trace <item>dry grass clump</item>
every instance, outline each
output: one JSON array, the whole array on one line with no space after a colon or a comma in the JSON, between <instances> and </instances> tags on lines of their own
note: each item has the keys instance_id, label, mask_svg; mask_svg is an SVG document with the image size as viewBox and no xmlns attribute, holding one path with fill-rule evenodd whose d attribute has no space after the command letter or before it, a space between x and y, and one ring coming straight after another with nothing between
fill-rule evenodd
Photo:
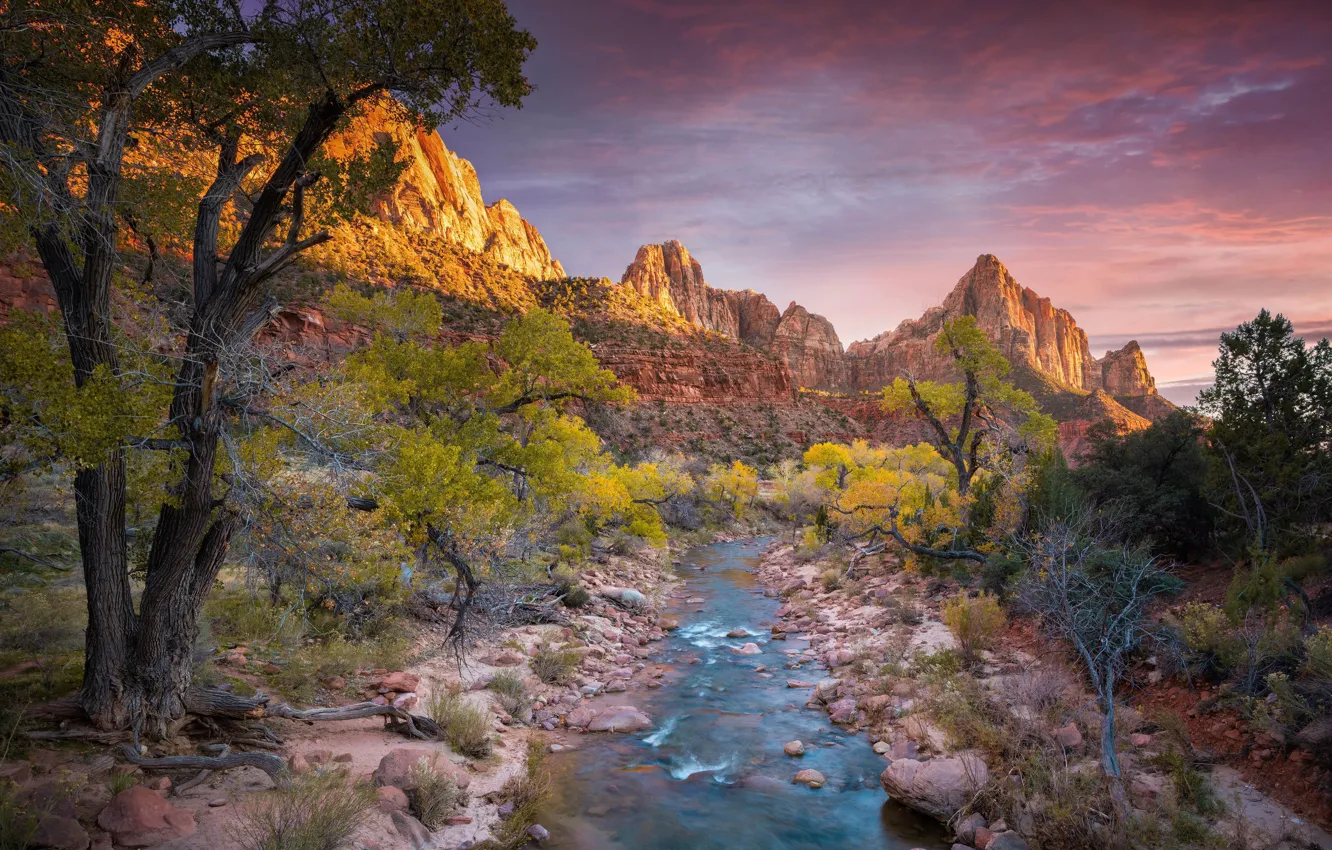
<instances>
[{"instance_id":1,"label":"dry grass clump","mask_svg":"<svg viewBox=\"0 0 1332 850\"><path fill-rule=\"evenodd\" d=\"M375 799L373 791L364 784L349 784L346 777L337 773L298 776L288 787L269 792L243 808L238 819L229 831L236 846L248 850L336 850L347 846L356 828L363 822Z\"/></svg>"},{"instance_id":2,"label":"dry grass clump","mask_svg":"<svg viewBox=\"0 0 1332 850\"><path fill-rule=\"evenodd\" d=\"M826 570L822 573L820 579L822 587L826 591L832 591L841 587L842 583L842 573L840 569L834 567Z\"/></svg>"},{"instance_id":3,"label":"dry grass clump","mask_svg":"<svg viewBox=\"0 0 1332 850\"><path fill-rule=\"evenodd\" d=\"M958 641L964 660L974 663L981 651L989 648L993 641L1006 625L1006 618L997 598L986 593L973 597L962 594L946 602L942 610L942 620Z\"/></svg>"},{"instance_id":4,"label":"dry grass clump","mask_svg":"<svg viewBox=\"0 0 1332 850\"><path fill-rule=\"evenodd\" d=\"M550 793L551 779L544 765L545 751L539 741L529 741L524 773L513 777L496 793L494 801L498 803L513 802L513 814L496 827L493 839L479 846L476 850L513 850L528 843L527 829L535 823L538 809Z\"/></svg>"},{"instance_id":5,"label":"dry grass clump","mask_svg":"<svg viewBox=\"0 0 1332 850\"><path fill-rule=\"evenodd\" d=\"M455 751L472 758L484 758L492 752L493 745L491 716L487 710L469 705L458 686L453 686L435 690L427 706L429 716L439 726L444 737Z\"/></svg>"},{"instance_id":6,"label":"dry grass clump","mask_svg":"<svg viewBox=\"0 0 1332 850\"><path fill-rule=\"evenodd\" d=\"M519 713L525 706L527 702L527 694L521 678L518 674L510 671L505 671L496 674L488 684L488 689L494 693L505 712L511 715Z\"/></svg>"},{"instance_id":7,"label":"dry grass clump","mask_svg":"<svg viewBox=\"0 0 1332 850\"><path fill-rule=\"evenodd\" d=\"M437 830L444 826L448 817L467 804L468 792L458 788L452 778L435 770L429 760L422 758L409 770L414 789L410 792L412 809L421 823L431 830Z\"/></svg>"},{"instance_id":8,"label":"dry grass clump","mask_svg":"<svg viewBox=\"0 0 1332 850\"><path fill-rule=\"evenodd\" d=\"M7 780L0 780L0 850L24 850L32 845L30 843L37 833L39 814L33 811L31 806L19 800L17 787Z\"/></svg>"},{"instance_id":9,"label":"dry grass clump","mask_svg":"<svg viewBox=\"0 0 1332 850\"><path fill-rule=\"evenodd\" d=\"M543 682L550 684L563 684L569 681L581 660L581 654L575 649L556 649L547 644L541 644L531 660L531 667L535 675Z\"/></svg>"}]
</instances>

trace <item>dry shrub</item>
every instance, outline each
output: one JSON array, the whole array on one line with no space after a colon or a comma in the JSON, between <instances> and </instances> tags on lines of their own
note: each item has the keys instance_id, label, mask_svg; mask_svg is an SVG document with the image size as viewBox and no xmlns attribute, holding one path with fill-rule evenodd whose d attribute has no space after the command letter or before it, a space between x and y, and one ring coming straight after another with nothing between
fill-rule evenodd
<instances>
[{"instance_id":1,"label":"dry shrub","mask_svg":"<svg viewBox=\"0 0 1332 850\"><path fill-rule=\"evenodd\" d=\"M248 850L336 850L347 845L357 827L363 822L375 799L373 791L364 784L350 784L344 775L336 773L300 776L288 786L262 796L242 809L238 819L230 830L234 845Z\"/></svg>"},{"instance_id":2,"label":"dry shrub","mask_svg":"<svg viewBox=\"0 0 1332 850\"><path fill-rule=\"evenodd\" d=\"M972 598L964 594L955 597L943 605L942 620L958 641L964 660L974 662L981 651L988 648L994 639L1005 627L1007 619L997 598L988 594L981 594Z\"/></svg>"},{"instance_id":3,"label":"dry shrub","mask_svg":"<svg viewBox=\"0 0 1332 850\"><path fill-rule=\"evenodd\" d=\"M18 787L8 780L0 780L0 850L23 850L31 846L31 841L36 835L41 813L33 812L31 804L19 800Z\"/></svg>"},{"instance_id":4,"label":"dry shrub","mask_svg":"<svg viewBox=\"0 0 1332 850\"><path fill-rule=\"evenodd\" d=\"M571 649L558 650L547 644L541 644L531 660L531 667L535 675L543 682L549 684L563 684L568 682L581 660L581 655L577 650Z\"/></svg>"},{"instance_id":5,"label":"dry shrub","mask_svg":"<svg viewBox=\"0 0 1332 850\"><path fill-rule=\"evenodd\" d=\"M524 773L510 778L496 795L495 802L502 804L506 802L514 803L512 815L497 826L490 841L478 846L477 850L513 850L528 843L527 829L535 823L538 810L550 793L551 779L544 766L545 750L539 741L531 740L528 744L526 763Z\"/></svg>"},{"instance_id":6,"label":"dry shrub","mask_svg":"<svg viewBox=\"0 0 1332 850\"><path fill-rule=\"evenodd\" d=\"M842 574L840 569L834 567L826 570L821 575L821 582L822 586L825 591L832 591L841 587L842 581Z\"/></svg>"},{"instance_id":7,"label":"dry shrub","mask_svg":"<svg viewBox=\"0 0 1332 850\"><path fill-rule=\"evenodd\" d=\"M467 792L459 788L450 776L437 772L428 759L422 758L410 770L411 780L414 786L411 795L412 808L418 819L429 829L436 830L443 827L448 817L467 804L468 798Z\"/></svg>"},{"instance_id":8,"label":"dry shrub","mask_svg":"<svg viewBox=\"0 0 1332 850\"><path fill-rule=\"evenodd\" d=\"M1064 707L1066 694L1073 681L1068 671L1060 666L1044 666L1036 668L1028 668L1009 680L1006 689L1011 700L1015 705L1027 707L1038 717L1053 724Z\"/></svg>"},{"instance_id":9,"label":"dry shrub","mask_svg":"<svg viewBox=\"0 0 1332 850\"><path fill-rule=\"evenodd\" d=\"M441 729L444 737L455 751L473 758L483 758L490 755L493 747L491 714L484 709L469 705L457 684L446 688L434 690L427 708L429 715Z\"/></svg>"},{"instance_id":10,"label":"dry shrub","mask_svg":"<svg viewBox=\"0 0 1332 850\"><path fill-rule=\"evenodd\" d=\"M1332 683L1332 627L1323 627L1316 633L1306 638L1304 645L1305 653L1302 671L1305 675L1317 682L1326 683Z\"/></svg>"},{"instance_id":11,"label":"dry shrub","mask_svg":"<svg viewBox=\"0 0 1332 850\"><path fill-rule=\"evenodd\" d=\"M521 678L518 674L510 671L505 671L496 674L489 682L488 688L495 693L501 706L507 714L514 715L520 712L525 706L527 702L527 694Z\"/></svg>"}]
</instances>

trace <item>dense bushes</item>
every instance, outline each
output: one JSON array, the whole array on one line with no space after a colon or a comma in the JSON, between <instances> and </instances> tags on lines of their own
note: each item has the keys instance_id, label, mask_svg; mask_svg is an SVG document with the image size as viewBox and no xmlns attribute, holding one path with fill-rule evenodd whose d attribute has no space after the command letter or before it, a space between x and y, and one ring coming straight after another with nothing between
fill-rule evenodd
<instances>
[{"instance_id":1,"label":"dense bushes","mask_svg":"<svg viewBox=\"0 0 1332 850\"><path fill-rule=\"evenodd\" d=\"M1072 477L1094 505L1119 517L1121 534L1126 541L1151 541L1157 551L1183 559L1203 553L1209 547L1213 512L1203 492L1207 463L1202 450L1203 427L1195 417L1180 410L1154 422L1145 430L1119 435L1109 420L1094 427L1089 434L1089 445Z\"/></svg>"}]
</instances>

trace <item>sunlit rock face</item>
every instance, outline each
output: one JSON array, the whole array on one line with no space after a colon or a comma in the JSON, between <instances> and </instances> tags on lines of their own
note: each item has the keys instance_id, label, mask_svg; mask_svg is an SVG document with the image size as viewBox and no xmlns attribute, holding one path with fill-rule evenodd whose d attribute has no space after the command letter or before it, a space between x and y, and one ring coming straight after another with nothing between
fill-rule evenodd
<instances>
[{"instance_id":1,"label":"sunlit rock face","mask_svg":"<svg viewBox=\"0 0 1332 850\"><path fill-rule=\"evenodd\" d=\"M407 229L426 231L470 250L487 255L525 275L541 279L564 278L563 268L552 256L539 232L504 198L488 206L484 203L477 175L470 162L448 150L437 132L413 127L394 118L386 109L376 106L350 124L349 128L330 139L325 150L331 158L348 160L369 155L382 141L392 141L398 149L398 159L406 165L395 186L372 202L372 208L378 217Z\"/></svg>"},{"instance_id":2,"label":"sunlit rock face","mask_svg":"<svg viewBox=\"0 0 1332 850\"><path fill-rule=\"evenodd\" d=\"M699 327L710 330L768 353L787 366L795 386L842 389L845 385L844 351L831 323L823 317L813 314L793 302L784 313L765 296L751 290L736 291L713 288L706 282L701 265L678 240L642 246L620 281Z\"/></svg>"},{"instance_id":3,"label":"sunlit rock face","mask_svg":"<svg viewBox=\"0 0 1332 850\"><path fill-rule=\"evenodd\" d=\"M969 314L1014 366L1027 366L1064 385L1079 389L1093 389L1101 384L1085 333L1067 311L1053 306L1050 300L1019 284L995 256L986 254L961 278L940 307L931 308L919 319L905 321L895 329L867 341L852 343L848 353L860 362L853 369L860 389L883 384L908 371L922 378L940 379L951 376L950 359L934 351L934 338L948 319Z\"/></svg>"},{"instance_id":4,"label":"sunlit rock face","mask_svg":"<svg viewBox=\"0 0 1332 850\"><path fill-rule=\"evenodd\" d=\"M1114 396L1135 396L1156 395L1155 381L1148 369L1145 358L1137 341L1130 341L1121 349L1107 352L1105 356L1095 362L1096 368L1093 377L1099 380L1099 387Z\"/></svg>"}]
</instances>

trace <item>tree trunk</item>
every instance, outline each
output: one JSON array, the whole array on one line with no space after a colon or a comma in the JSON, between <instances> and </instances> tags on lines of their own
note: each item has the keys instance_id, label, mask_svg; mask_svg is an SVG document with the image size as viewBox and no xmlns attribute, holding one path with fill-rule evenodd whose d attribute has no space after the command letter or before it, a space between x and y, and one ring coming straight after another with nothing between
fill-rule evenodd
<instances>
[{"instance_id":1,"label":"tree trunk","mask_svg":"<svg viewBox=\"0 0 1332 850\"><path fill-rule=\"evenodd\" d=\"M123 675L129 651L137 632L124 546L125 470L123 456L107 463L79 471L75 478L76 510L81 554L87 589L88 624L85 637L85 661L81 705L95 726L102 730L123 729L128 725L130 713L126 703L126 683Z\"/></svg>"},{"instance_id":2,"label":"tree trunk","mask_svg":"<svg viewBox=\"0 0 1332 850\"><path fill-rule=\"evenodd\" d=\"M1115 745L1116 730L1113 680L1111 676L1105 684L1106 694L1103 698L1105 706L1101 745L1101 758L1103 771L1107 777L1118 780L1121 774L1120 766L1118 762Z\"/></svg>"}]
</instances>

